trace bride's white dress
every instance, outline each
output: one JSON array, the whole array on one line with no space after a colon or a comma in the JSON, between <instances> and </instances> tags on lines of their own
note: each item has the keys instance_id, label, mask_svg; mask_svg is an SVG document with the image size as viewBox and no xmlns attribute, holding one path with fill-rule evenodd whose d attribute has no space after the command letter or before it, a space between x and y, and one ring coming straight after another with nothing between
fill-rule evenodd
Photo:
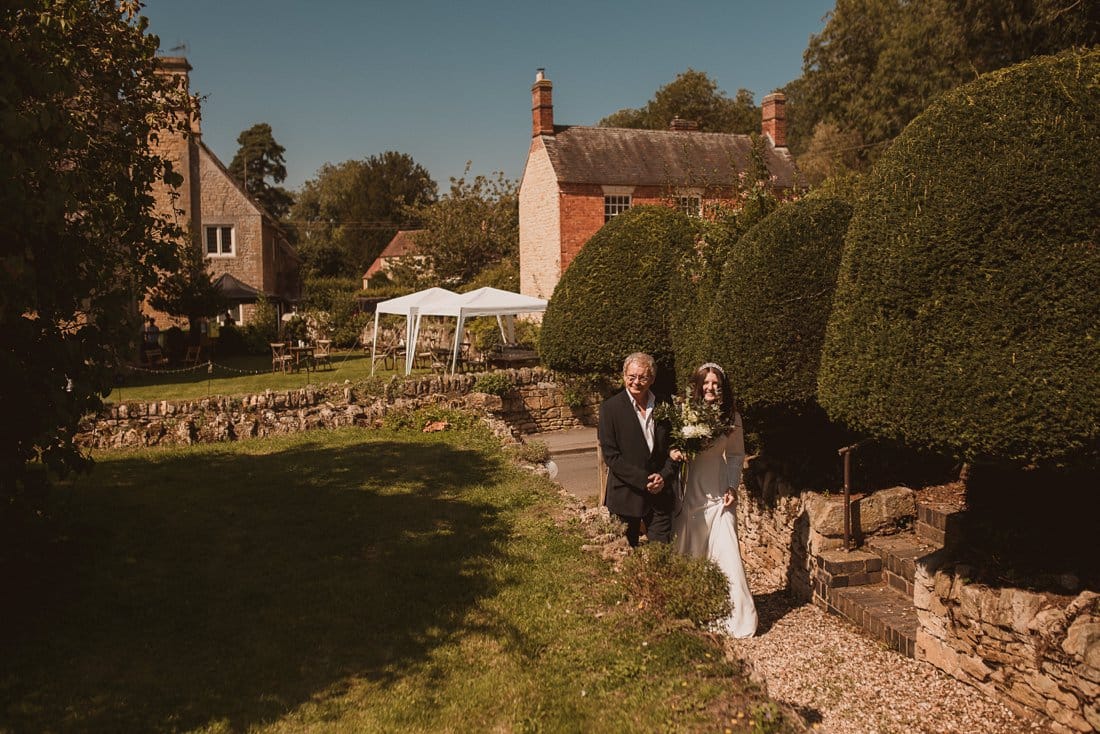
<instances>
[{"instance_id":1,"label":"bride's white dress","mask_svg":"<svg viewBox=\"0 0 1100 734\"><path fill-rule=\"evenodd\" d=\"M688 463L681 510L672 523L677 551L685 555L711 558L728 577L732 614L718 625L732 636L740 638L754 636L757 625L757 613L748 585L740 552L736 528L736 514L733 507L723 508L723 498L726 488L739 486L745 451L741 419L737 414L735 429L729 434L716 440L708 449L699 453Z\"/></svg>"}]
</instances>

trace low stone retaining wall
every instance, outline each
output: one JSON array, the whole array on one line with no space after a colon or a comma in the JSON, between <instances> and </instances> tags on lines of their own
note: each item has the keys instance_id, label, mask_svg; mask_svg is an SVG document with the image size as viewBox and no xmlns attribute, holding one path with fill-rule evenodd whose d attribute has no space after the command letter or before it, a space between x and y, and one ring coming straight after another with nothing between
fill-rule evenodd
<instances>
[{"instance_id":1,"label":"low stone retaining wall","mask_svg":"<svg viewBox=\"0 0 1100 734\"><path fill-rule=\"evenodd\" d=\"M78 445L87 448L105 449L231 441L292 433L311 429L373 424L389 412L415 409L430 405L477 410L505 421L515 435L592 425L596 421L600 397L592 394L579 409L566 405L562 391L548 371L536 367L504 371L515 388L502 398L473 392L478 375L437 375L392 380L388 383L371 382L322 385L236 397L212 397L189 401L128 402L108 406L99 414L84 419L77 436Z\"/></svg>"},{"instance_id":2,"label":"low stone retaining wall","mask_svg":"<svg viewBox=\"0 0 1100 734\"><path fill-rule=\"evenodd\" d=\"M966 580L973 570L962 564L950 566L942 550L918 562L914 594L920 626L917 633L917 657L1015 707L1052 718L1056 731L1089 732L1100 729L1100 594L1085 590L1072 599L1015 588L992 588Z\"/></svg>"}]
</instances>

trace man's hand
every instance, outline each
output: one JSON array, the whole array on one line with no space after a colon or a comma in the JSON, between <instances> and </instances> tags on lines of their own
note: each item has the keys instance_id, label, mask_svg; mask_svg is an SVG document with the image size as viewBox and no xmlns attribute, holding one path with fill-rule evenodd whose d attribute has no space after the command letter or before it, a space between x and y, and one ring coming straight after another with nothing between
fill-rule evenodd
<instances>
[{"instance_id":1,"label":"man's hand","mask_svg":"<svg viewBox=\"0 0 1100 734\"><path fill-rule=\"evenodd\" d=\"M660 492L664 487L664 481L662 476L659 473L649 474L646 488L648 492L656 494Z\"/></svg>"}]
</instances>

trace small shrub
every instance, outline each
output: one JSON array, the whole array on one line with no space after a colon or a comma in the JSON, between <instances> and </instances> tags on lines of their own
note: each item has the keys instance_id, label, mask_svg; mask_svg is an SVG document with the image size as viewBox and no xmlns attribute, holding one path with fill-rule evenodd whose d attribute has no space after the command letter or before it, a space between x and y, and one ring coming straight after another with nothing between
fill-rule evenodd
<instances>
[{"instance_id":1,"label":"small shrub","mask_svg":"<svg viewBox=\"0 0 1100 734\"><path fill-rule=\"evenodd\" d=\"M506 374L500 373L489 373L478 378L474 385L474 391L503 397L509 393L514 389L514 385L512 381Z\"/></svg>"},{"instance_id":2,"label":"small shrub","mask_svg":"<svg viewBox=\"0 0 1100 734\"><path fill-rule=\"evenodd\" d=\"M550 460L550 450L546 443L539 441L532 441L521 444L518 444L510 449L515 459L522 462L532 464L544 464Z\"/></svg>"},{"instance_id":3,"label":"small shrub","mask_svg":"<svg viewBox=\"0 0 1100 734\"><path fill-rule=\"evenodd\" d=\"M452 430L468 430L483 429L486 436L491 437L491 433L484 426L478 417L470 413L436 406L431 406L412 410L398 410L387 413L382 420L383 429L398 432L421 432L425 425L435 422L447 422Z\"/></svg>"},{"instance_id":4,"label":"small shrub","mask_svg":"<svg viewBox=\"0 0 1100 734\"><path fill-rule=\"evenodd\" d=\"M698 626L705 626L729 615L731 610L727 579L714 563L706 559L685 557L677 553L667 543L649 543L628 556L623 564L622 575L625 587L634 601L648 608L659 616L671 619L688 619Z\"/></svg>"},{"instance_id":5,"label":"small shrub","mask_svg":"<svg viewBox=\"0 0 1100 734\"><path fill-rule=\"evenodd\" d=\"M563 373L556 376L564 402L571 408L578 409L583 407L590 396L594 393L600 393L607 383L607 377L598 373L587 373L575 375Z\"/></svg>"}]
</instances>

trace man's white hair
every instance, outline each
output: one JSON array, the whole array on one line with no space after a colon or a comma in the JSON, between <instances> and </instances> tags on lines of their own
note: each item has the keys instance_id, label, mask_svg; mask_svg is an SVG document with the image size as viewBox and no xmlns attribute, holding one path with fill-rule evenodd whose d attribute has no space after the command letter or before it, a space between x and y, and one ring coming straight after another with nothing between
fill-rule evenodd
<instances>
[{"instance_id":1,"label":"man's white hair","mask_svg":"<svg viewBox=\"0 0 1100 734\"><path fill-rule=\"evenodd\" d=\"M635 352L626 357L623 364L623 374L625 375L631 364L638 364L642 366L650 377L655 377L656 373L656 367L654 358L645 352Z\"/></svg>"}]
</instances>

